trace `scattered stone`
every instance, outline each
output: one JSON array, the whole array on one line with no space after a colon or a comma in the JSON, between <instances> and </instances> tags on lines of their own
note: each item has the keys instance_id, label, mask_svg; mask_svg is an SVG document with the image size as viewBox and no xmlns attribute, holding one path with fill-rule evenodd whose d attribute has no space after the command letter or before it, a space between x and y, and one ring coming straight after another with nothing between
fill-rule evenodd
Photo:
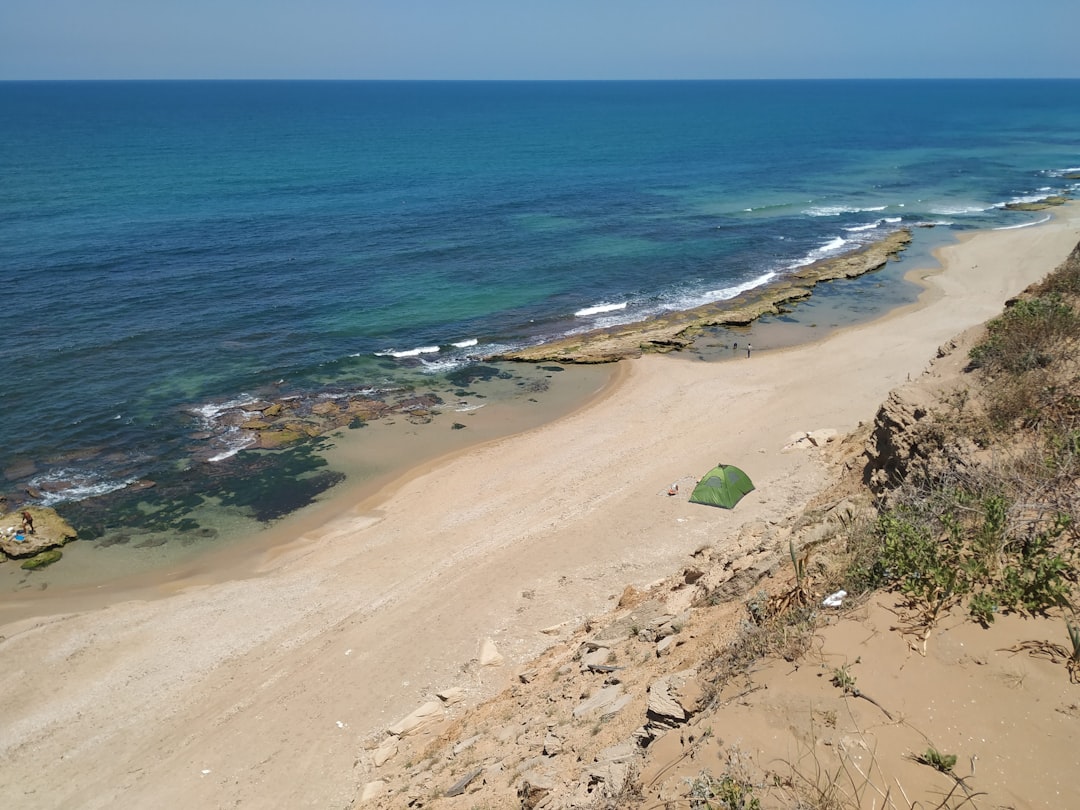
<instances>
[{"instance_id":1,"label":"scattered stone","mask_svg":"<svg viewBox=\"0 0 1080 810\"><path fill-rule=\"evenodd\" d=\"M530 775L528 779L523 779L517 790L517 795L520 802L521 810L536 810L544 798L556 788L555 782L551 778L538 775Z\"/></svg>"},{"instance_id":2,"label":"scattered stone","mask_svg":"<svg viewBox=\"0 0 1080 810\"><path fill-rule=\"evenodd\" d=\"M472 747L483 737L478 734L457 743L452 750L454 755L458 755Z\"/></svg>"},{"instance_id":3,"label":"scattered stone","mask_svg":"<svg viewBox=\"0 0 1080 810\"><path fill-rule=\"evenodd\" d=\"M470 783L483 772L483 768L477 767L467 773L445 792L445 797L453 797L462 794Z\"/></svg>"},{"instance_id":4,"label":"scattered stone","mask_svg":"<svg viewBox=\"0 0 1080 810\"><path fill-rule=\"evenodd\" d=\"M390 726L388 730L392 734L398 737L404 737L419 733L443 719L444 711L441 703L437 701L429 701L416 709L410 714Z\"/></svg>"},{"instance_id":5,"label":"scattered stone","mask_svg":"<svg viewBox=\"0 0 1080 810\"><path fill-rule=\"evenodd\" d=\"M611 685L599 689L590 697L574 708L572 713L575 718L581 718L595 712L609 708L622 696L622 687L618 685Z\"/></svg>"},{"instance_id":6,"label":"scattered stone","mask_svg":"<svg viewBox=\"0 0 1080 810\"><path fill-rule=\"evenodd\" d=\"M486 667L501 667L504 663L504 658L500 652L492 639L489 637L483 640L481 647L479 658L479 665L481 668Z\"/></svg>"},{"instance_id":7,"label":"scattered stone","mask_svg":"<svg viewBox=\"0 0 1080 810\"><path fill-rule=\"evenodd\" d=\"M462 702L466 696L466 691L460 687L453 687L448 689L437 692L436 695L445 705L453 705Z\"/></svg>"},{"instance_id":8,"label":"scattered stone","mask_svg":"<svg viewBox=\"0 0 1080 810\"><path fill-rule=\"evenodd\" d=\"M392 758L398 752L399 744L398 738L394 736L388 736L375 750L372 754L372 762L376 767L380 767Z\"/></svg>"},{"instance_id":9,"label":"scattered stone","mask_svg":"<svg viewBox=\"0 0 1080 810\"><path fill-rule=\"evenodd\" d=\"M582 668L587 669L594 665L599 666L607 664L612 654L610 649L606 647L598 647L586 653L582 657Z\"/></svg>"},{"instance_id":10,"label":"scattered stone","mask_svg":"<svg viewBox=\"0 0 1080 810\"><path fill-rule=\"evenodd\" d=\"M549 731L545 737L543 745L543 751L546 756L553 757L563 752L563 740L557 735L553 731Z\"/></svg>"}]
</instances>

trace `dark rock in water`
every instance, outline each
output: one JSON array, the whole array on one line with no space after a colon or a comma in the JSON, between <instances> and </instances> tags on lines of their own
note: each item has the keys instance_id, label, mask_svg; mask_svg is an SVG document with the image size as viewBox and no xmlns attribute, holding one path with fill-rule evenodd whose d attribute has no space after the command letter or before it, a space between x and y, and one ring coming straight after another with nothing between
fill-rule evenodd
<instances>
[{"instance_id":1,"label":"dark rock in water","mask_svg":"<svg viewBox=\"0 0 1080 810\"><path fill-rule=\"evenodd\" d=\"M1063 205L1068 199L1067 197L1056 195L1054 196L1049 196L1040 200L1032 202L1008 203L1004 206L1006 210L1021 211L1040 211L1055 206Z\"/></svg>"},{"instance_id":2,"label":"dark rock in water","mask_svg":"<svg viewBox=\"0 0 1080 810\"><path fill-rule=\"evenodd\" d=\"M156 486L156 482L148 479L141 479L143 480L136 481L127 486L128 489L134 491L143 490L153 488Z\"/></svg>"},{"instance_id":3,"label":"dark rock in water","mask_svg":"<svg viewBox=\"0 0 1080 810\"><path fill-rule=\"evenodd\" d=\"M167 542L165 538L160 536L149 538L133 546L135 548L143 549L159 547L163 545Z\"/></svg>"},{"instance_id":4,"label":"dark rock in water","mask_svg":"<svg viewBox=\"0 0 1080 810\"><path fill-rule=\"evenodd\" d=\"M51 549L26 560L21 564L21 568L28 570L33 570L51 565L62 558L62 552L58 549Z\"/></svg>"},{"instance_id":5,"label":"dark rock in water","mask_svg":"<svg viewBox=\"0 0 1080 810\"><path fill-rule=\"evenodd\" d=\"M214 434L210 432L205 431L202 431L190 434L189 434L188 438L192 440L199 441L203 441L212 438Z\"/></svg>"},{"instance_id":6,"label":"dark rock in water","mask_svg":"<svg viewBox=\"0 0 1080 810\"><path fill-rule=\"evenodd\" d=\"M466 428L466 425L463 424L458 422L456 422L452 424L451 429L456 430L458 430Z\"/></svg>"},{"instance_id":7,"label":"dark rock in water","mask_svg":"<svg viewBox=\"0 0 1080 810\"><path fill-rule=\"evenodd\" d=\"M115 545L125 545L129 543L131 539L130 535L122 533L103 536L96 545L100 548L106 548Z\"/></svg>"},{"instance_id":8,"label":"dark rock in water","mask_svg":"<svg viewBox=\"0 0 1080 810\"><path fill-rule=\"evenodd\" d=\"M13 481L31 476L37 472L37 468L35 464L32 460L24 459L22 460L17 460L3 470L3 474L8 480Z\"/></svg>"}]
</instances>

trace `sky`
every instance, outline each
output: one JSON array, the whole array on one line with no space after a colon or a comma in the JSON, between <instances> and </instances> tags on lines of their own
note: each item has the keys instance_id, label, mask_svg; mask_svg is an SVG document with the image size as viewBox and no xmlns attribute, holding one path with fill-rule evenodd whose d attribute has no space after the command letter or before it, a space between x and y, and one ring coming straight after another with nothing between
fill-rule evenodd
<instances>
[{"instance_id":1,"label":"sky","mask_svg":"<svg viewBox=\"0 0 1080 810\"><path fill-rule=\"evenodd\" d=\"M0 80L73 79L736 79L809 78L1080 78L1080 53L1075 38L1080 26L1080 0L597 0L154 0L0 0Z\"/></svg>"}]
</instances>

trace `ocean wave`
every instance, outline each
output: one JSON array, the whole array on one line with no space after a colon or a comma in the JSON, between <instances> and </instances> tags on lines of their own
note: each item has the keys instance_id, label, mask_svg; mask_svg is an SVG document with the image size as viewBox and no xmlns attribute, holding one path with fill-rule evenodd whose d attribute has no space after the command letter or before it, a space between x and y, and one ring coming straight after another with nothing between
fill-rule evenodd
<instances>
[{"instance_id":1,"label":"ocean wave","mask_svg":"<svg viewBox=\"0 0 1080 810\"><path fill-rule=\"evenodd\" d=\"M419 372L426 374L432 374L447 373L466 366L475 361L475 358L468 356L448 356L433 360L420 358Z\"/></svg>"},{"instance_id":2,"label":"ocean wave","mask_svg":"<svg viewBox=\"0 0 1080 810\"><path fill-rule=\"evenodd\" d=\"M456 342L451 343L452 346L458 348L467 348L475 346L478 344L478 339L472 338Z\"/></svg>"},{"instance_id":3,"label":"ocean wave","mask_svg":"<svg viewBox=\"0 0 1080 810\"><path fill-rule=\"evenodd\" d=\"M823 245L817 248L812 250L803 257L791 263L787 269L793 269L806 266L839 252L846 246L850 244L850 240L838 236L831 239Z\"/></svg>"},{"instance_id":4,"label":"ocean wave","mask_svg":"<svg viewBox=\"0 0 1080 810\"><path fill-rule=\"evenodd\" d=\"M710 290L682 293L666 301L659 311L679 311L692 309L709 304L732 299L744 292L763 286L776 278L778 273L771 271L746 281L730 286Z\"/></svg>"},{"instance_id":5,"label":"ocean wave","mask_svg":"<svg viewBox=\"0 0 1080 810\"><path fill-rule=\"evenodd\" d=\"M993 228L993 230L1000 231L1025 228L1046 223L1052 219L1052 215L1046 215L1045 217L1037 221L1030 222L1007 226L1004 226Z\"/></svg>"},{"instance_id":6,"label":"ocean wave","mask_svg":"<svg viewBox=\"0 0 1080 810\"><path fill-rule=\"evenodd\" d=\"M216 463L228 459L245 449L255 444L256 440L251 431L243 431L236 428L228 428L225 432L214 438L214 445L223 448L213 455L206 458L207 462Z\"/></svg>"},{"instance_id":7,"label":"ocean wave","mask_svg":"<svg viewBox=\"0 0 1080 810\"><path fill-rule=\"evenodd\" d=\"M996 206L974 205L943 205L931 206L928 210L929 213L941 216L960 216L978 214L991 210Z\"/></svg>"},{"instance_id":8,"label":"ocean wave","mask_svg":"<svg viewBox=\"0 0 1080 810\"><path fill-rule=\"evenodd\" d=\"M33 479L29 482L30 486L40 491L42 496L39 502L42 506L52 506L59 503L77 501L110 493L125 488L139 479L134 477L122 479L110 479L93 472L77 471L66 469L57 469Z\"/></svg>"},{"instance_id":9,"label":"ocean wave","mask_svg":"<svg viewBox=\"0 0 1080 810\"><path fill-rule=\"evenodd\" d=\"M390 349L379 352L374 352L375 356L388 356L396 358L400 358L415 357L424 354L438 353L440 350L440 346L422 346L407 350L396 350Z\"/></svg>"},{"instance_id":10,"label":"ocean wave","mask_svg":"<svg viewBox=\"0 0 1080 810\"><path fill-rule=\"evenodd\" d=\"M878 219L873 222L855 226L846 227L843 229L847 232L863 232L873 230L884 224L896 224L902 221L902 217L887 217Z\"/></svg>"},{"instance_id":11,"label":"ocean wave","mask_svg":"<svg viewBox=\"0 0 1080 810\"><path fill-rule=\"evenodd\" d=\"M586 317L616 311L625 310L629 302L614 303L609 303L599 304L581 309L574 313L574 317Z\"/></svg>"},{"instance_id":12,"label":"ocean wave","mask_svg":"<svg viewBox=\"0 0 1080 810\"><path fill-rule=\"evenodd\" d=\"M889 207L885 205L868 207L860 207L837 205L835 206L820 206L812 207L803 211L803 214L814 217L825 217L856 213L871 213L885 211Z\"/></svg>"},{"instance_id":13,"label":"ocean wave","mask_svg":"<svg viewBox=\"0 0 1080 810\"><path fill-rule=\"evenodd\" d=\"M1010 205L1014 205L1033 204L1043 202L1049 197L1054 195L1054 189L1048 188L1037 189L1037 193L1017 196L1007 201L995 204L994 208L1003 208Z\"/></svg>"},{"instance_id":14,"label":"ocean wave","mask_svg":"<svg viewBox=\"0 0 1080 810\"><path fill-rule=\"evenodd\" d=\"M190 413L195 415L205 422L213 423L224 413L229 411L244 410L246 406L260 401L257 397L244 393L232 399L221 402L212 402L199 406L186 409Z\"/></svg>"}]
</instances>

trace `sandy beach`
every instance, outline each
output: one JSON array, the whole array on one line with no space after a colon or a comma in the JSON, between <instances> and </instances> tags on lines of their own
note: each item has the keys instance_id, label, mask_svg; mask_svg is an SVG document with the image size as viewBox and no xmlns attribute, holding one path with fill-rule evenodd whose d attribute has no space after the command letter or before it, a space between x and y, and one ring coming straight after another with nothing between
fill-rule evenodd
<instances>
[{"instance_id":1,"label":"sandy beach","mask_svg":"<svg viewBox=\"0 0 1080 810\"><path fill-rule=\"evenodd\" d=\"M708 364L674 354L627 361L587 407L546 426L456 454L412 473L334 520L265 555L253 576L207 585L170 584L171 594L78 613L23 619L0 627L0 718L0 806L71 808L140 807L347 807L356 799L359 753L365 741L442 689L463 686L473 702L499 689L532 657L584 620L609 610L626 585L643 586L677 569L697 547L720 546L747 521L778 519L797 510L821 488L829 475L818 454L781 451L793 432L830 428L844 433L871 419L890 389L921 373L941 343L1000 312L1004 301L1057 266L1080 239L1080 206L1070 202L1045 225L973 234L940 252L942 267L916 271L928 285L919 302L872 323L837 332L817 343L781 350L757 346L751 358ZM758 487L733 511L706 508L665 494L674 481L686 495L696 479L720 460L740 465ZM491 638L506 661L502 667L477 667L481 642Z\"/></svg>"}]
</instances>

